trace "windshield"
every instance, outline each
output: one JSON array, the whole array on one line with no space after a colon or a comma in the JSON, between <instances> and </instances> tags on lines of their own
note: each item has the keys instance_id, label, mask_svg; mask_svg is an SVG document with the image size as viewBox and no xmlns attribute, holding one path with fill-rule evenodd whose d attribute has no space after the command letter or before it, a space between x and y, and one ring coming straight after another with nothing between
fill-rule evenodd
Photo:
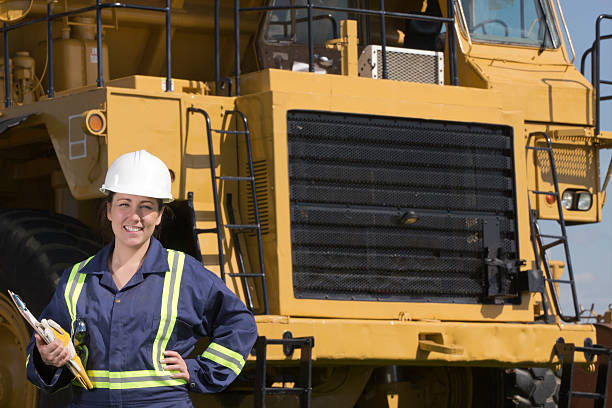
<instances>
[{"instance_id":1,"label":"windshield","mask_svg":"<svg viewBox=\"0 0 612 408\"><path fill-rule=\"evenodd\" d=\"M469 31L473 41L518 44L549 48L557 48L559 44L559 38L552 20L548 0L461 0Z\"/></svg>"}]
</instances>

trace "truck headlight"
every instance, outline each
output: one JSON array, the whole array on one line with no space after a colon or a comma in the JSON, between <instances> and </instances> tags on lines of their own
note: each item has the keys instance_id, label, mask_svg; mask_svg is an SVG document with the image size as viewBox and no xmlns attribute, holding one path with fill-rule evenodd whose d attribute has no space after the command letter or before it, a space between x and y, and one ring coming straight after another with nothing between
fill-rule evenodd
<instances>
[{"instance_id":1,"label":"truck headlight","mask_svg":"<svg viewBox=\"0 0 612 408\"><path fill-rule=\"evenodd\" d=\"M561 201L562 205L565 210L580 211L587 211L591 209L592 203L592 194L588 191L584 190L568 189L563 192Z\"/></svg>"},{"instance_id":2,"label":"truck headlight","mask_svg":"<svg viewBox=\"0 0 612 408\"><path fill-rule=\"evenodd\" d=\"M582 191L577 193L577 203L576 208L579 210L583 211L587 211L591 208L592 202L592 194L587 191Z\"/></svg>"},{"instance_id":3,"label":"truck headlight","mask_svg":"<svg viewBox=\"0 0 612 408\"><path fill-rule=\"evenodd\" d=\"M563 192L561 201L563 208L567 210L571 210L573 206L574 200L575 192L571 190L567 190Z\"/></svg>"}]
</instances>

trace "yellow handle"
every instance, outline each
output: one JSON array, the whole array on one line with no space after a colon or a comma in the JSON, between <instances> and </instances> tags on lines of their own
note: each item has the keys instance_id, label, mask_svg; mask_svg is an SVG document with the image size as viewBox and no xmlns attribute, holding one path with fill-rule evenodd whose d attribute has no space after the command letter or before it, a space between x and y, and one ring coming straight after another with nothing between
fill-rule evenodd
<instances>
[{"instance_id":1,"label":"yellow handle","mask_svg":"<svg viewBox=\"0 0 612 408\"><path fill-rule=\"evenodd\" d=\"M423 340L419 340L419 348L425 351L437 352L445 354L454 355L462 355L464 351L462 347L457 346L453 345L446 345L439 343L437 343L431 340L427 340L421 339Z\"/></svg>"},{"instance_id":2,"label":"yellow handle","mask_svg":"<svg viewBox=\"0 0 612 408\"><path fill-rule=\"evenodd\" d=\"M93 385L87 374L85 369L79 356L75 353L71 360L73 360L67 364L70 370L82 386L87 389L92 389ZM61 341L65 347L71 345L70 335L64 330L60 326L60 331L53 327L52 327L55 337ZM73 361L76 365L76 368L72 363Z\"/></svg>"}]
</instances>

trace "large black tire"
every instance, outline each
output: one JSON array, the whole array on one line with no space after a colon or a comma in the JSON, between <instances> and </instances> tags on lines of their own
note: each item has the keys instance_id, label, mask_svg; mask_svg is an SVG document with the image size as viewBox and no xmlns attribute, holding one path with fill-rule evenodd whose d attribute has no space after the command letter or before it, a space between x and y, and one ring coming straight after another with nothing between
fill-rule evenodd
<instances>
[{"instance_id":1,"label":"large black tire","mask_svg":"<svg viewBox=\"0 0 612 408\"><path fill-rule=\"evenodd\" d=\"M560 384L560 380L553 370L545 368L514 368L505 370L506 407L511 408L556 408L558 405L558 395Z\"/></svg>"},{"instance_id":2,"label":"large black tire","mask_svg":"<svg viewBox=\"0 0 612 408\"><path fill-rule=\"evenodd\" d=\"M9 210L0 210L0 289L5 293L8 288L20 295L34 315L38 315L49 301L56 287L63 270L78 262L83 260L96 253L101 246L100 240L84 225L74 218L46 211L36 210L13 209Z\"/></svg>"},{"instance_id":3,"label":"large black tire","mask_svg":"<svg viewBox=\"0 0 612 408\"><path fill-rule=\"evenodd\" d=\"M0 210L0 289L4 294L8 288L20 295L34 315L38 316L49 301L64 270L96 253L101 246L100 240L85 226L75 219L70 217L45 211L15 209L13 210ZM38 408L54 408L65 407L71 399L71 392L68 388L53 394L39 393Z\"/></svg>"}]
</instances>

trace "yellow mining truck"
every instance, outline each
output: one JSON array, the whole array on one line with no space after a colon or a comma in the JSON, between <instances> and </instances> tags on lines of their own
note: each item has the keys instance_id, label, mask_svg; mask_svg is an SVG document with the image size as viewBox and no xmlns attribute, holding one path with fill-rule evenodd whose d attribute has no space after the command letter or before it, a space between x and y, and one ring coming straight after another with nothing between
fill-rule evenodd
<instances>
[{"instance_id":1,"label":"yellow mining truck","mask_svg":"<svg viewBox=\"0 0 612 408\"><path fill-rule=\"evenodd\" d=\"M103 178L110 162L125 152L143 148L163 159L172 173L173 215L161 231L164 245L191 254L224 279L255 314L260 337L246 369L232 387L220 395L193 395L197 407L417 407L438 408L565 407L585 396L604 408L609 356L604 339L611 333L609 324L579 324L580 313L566 233L567 225L599 222L606 193L599 180L599 150L612 147L612 136L599 129L602 78L599 74L600 48L609 15L597 19L597 39L584 59L593 61L590 83L572 64L575 57L557 0L180 0L109 2L99 0L1 1L3 57L0 69L0 169L0 347L0 407L64 406L67 394L40 395L26 382L23 362L29 331L6 297L6 288L19 293L36 314L45 306L63 269L95 252L102 244L96 229ZM577 395L571 379L574 362L598 385ZM541 228L544 219L554 227Z\"/></svg>"}]
</instances>

